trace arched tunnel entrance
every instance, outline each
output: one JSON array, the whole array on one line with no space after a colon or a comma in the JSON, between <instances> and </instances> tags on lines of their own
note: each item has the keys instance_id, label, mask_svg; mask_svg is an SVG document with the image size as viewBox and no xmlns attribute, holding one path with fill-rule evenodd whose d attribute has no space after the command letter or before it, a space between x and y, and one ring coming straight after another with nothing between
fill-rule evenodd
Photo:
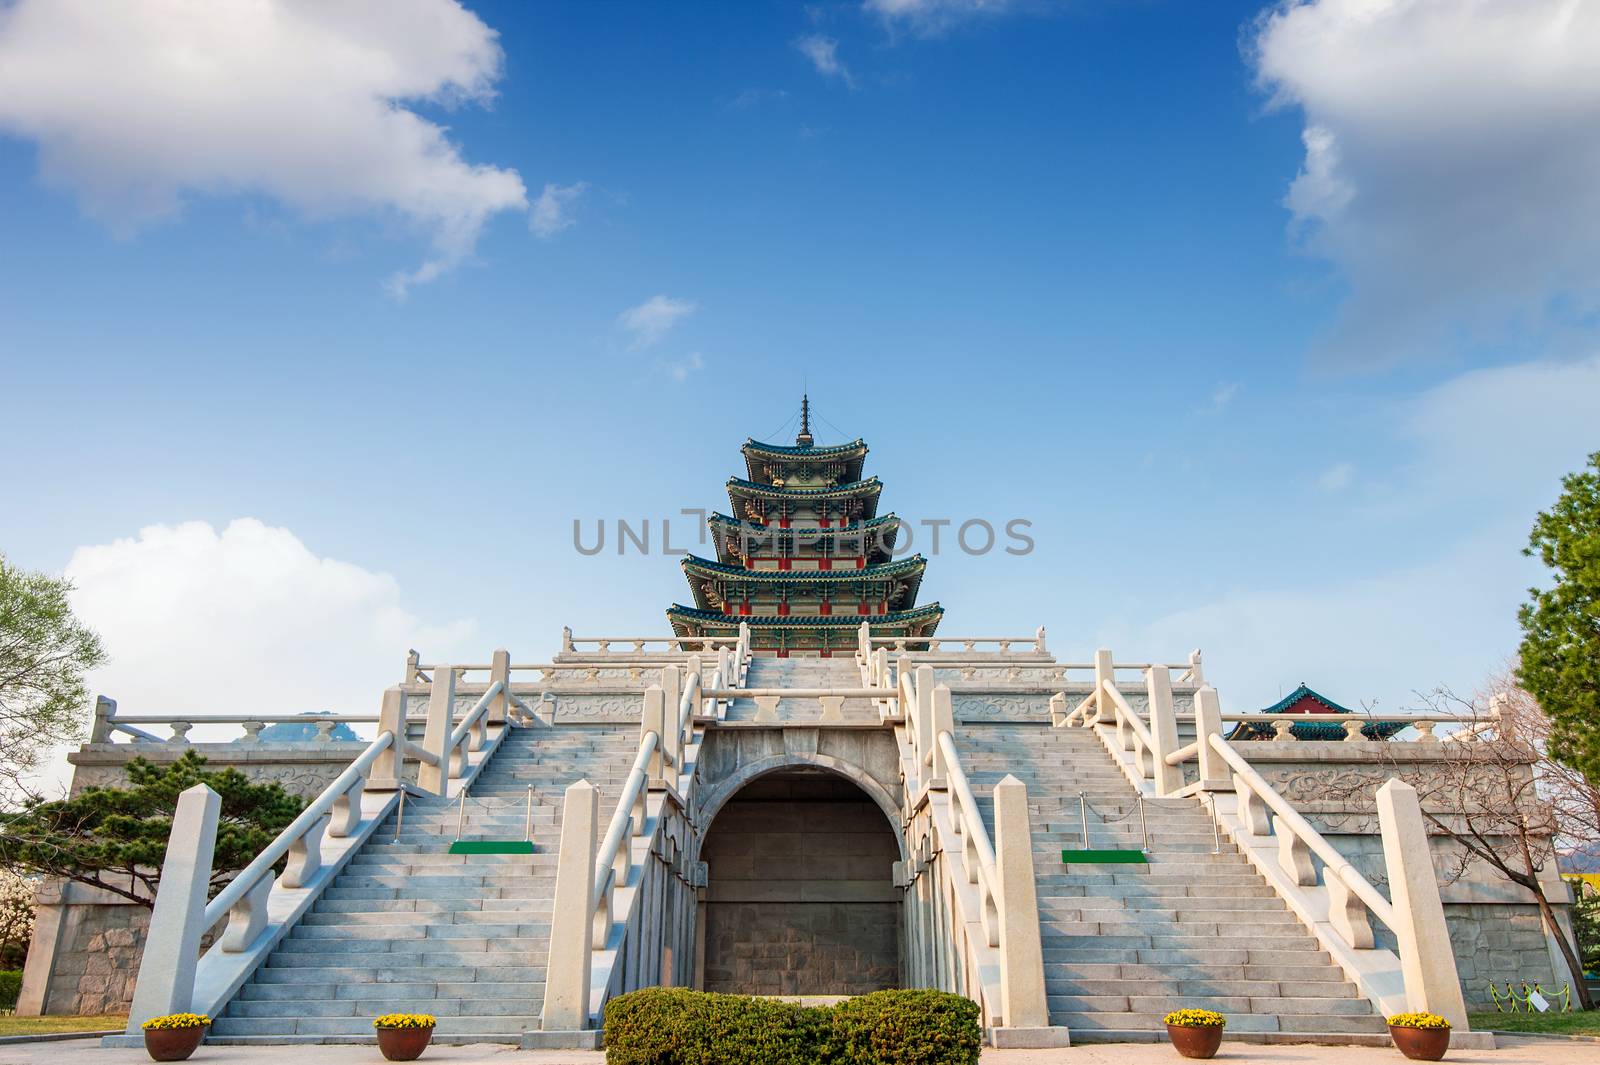
<instances>
[{"instance_id":1,"label":"arched tunnel entrance","mask_svg":"<svg viewBox=\"0 0 1600 1065\"><path fill-rule=\"evenodd\" d=\"M818 767L788 767L754 779L733 795L715 815L700 852L707 867L707 884L698 927L701 931L701 985L706 991L771 995L852 995L901 986L904 953L902 891L893 884L893 865L901 856L897 831L876 802L849 780Z\"/></svg>"}]
</instances>

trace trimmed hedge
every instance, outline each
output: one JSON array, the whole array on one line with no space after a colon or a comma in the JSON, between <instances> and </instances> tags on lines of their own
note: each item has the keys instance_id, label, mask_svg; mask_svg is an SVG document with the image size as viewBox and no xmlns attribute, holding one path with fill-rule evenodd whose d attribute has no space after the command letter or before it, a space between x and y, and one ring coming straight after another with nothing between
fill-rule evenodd
<instances>
[{"instance_id":1,"label":"trimmed hedge","mask_svg":"<svg viewBox=\"0 0 1600 1065\"><path fill-rule=\"evenodd\" d=\"M832 1006L806 1007L776 999L699 992L678 988L648 988L617 997L606 1004L604 1031L608 1065L935 1065L976 1065L982 1045L978 1005L964 997L932 990L881 991L849 999Z\"/></svg>"},{"instance_id":2,"label":"trimmed hedge","mask_svg":"<svg viewBox=\"0 0 1600 1065\"><path fill-rule=\"evenodd\" d=\"M9 1009L15 1007L20 994L22 978L22 972L18 970L0 970L0 1009Z\"/></svg>"}]
</instances>

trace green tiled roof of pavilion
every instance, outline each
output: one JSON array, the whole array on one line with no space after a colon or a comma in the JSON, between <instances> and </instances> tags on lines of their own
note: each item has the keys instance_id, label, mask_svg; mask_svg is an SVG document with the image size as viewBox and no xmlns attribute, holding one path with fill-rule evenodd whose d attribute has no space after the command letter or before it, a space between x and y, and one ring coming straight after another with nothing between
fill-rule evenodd
<instances>
[{"instance_id":1,"label":"green tiled roof of pavilion","mask_svg":"<svg viewBox=\"0 0 1600 1065\"><path fill-rule=\"evenodd\" d=\"M707 519L719 561L731 564L745 556L744 547L768 548L777 539L800 540L816 545L825 545L833 552L841 540L850 547L856 547L855 538L864 536L865 557L869 563L890 561L898 534L901 519L892 512L868 520L826 529L784 530L771 526L748 522L713 511Z\"/></svg>"},{"instance_id":2,"label":"green tiled roof of pavilion","mask_svg":"<svg viewBox=\"0 0 1600 1065\"><path fill-rule=\"evenodd\" d=\"M690 555L680 562L689 581L698 609L709 609L725 598L715 593L718 587L748 588L782 584L784 595L820 596L824 588L848 591L855 587L869 587L881 582L893 582L893 590L888 599L889 613L914 603L927 563L920 554L896 561L864 567L827 570L754 570L738 565L720 563ZM850 603L865 599L865 594L858 594Z\"/></svg>"},{"instance_id":3,"label":"green tiled roof of pavilion","mask_svg":"<svg viewBox=\"0 0 1600 1065\"><path fill-rule=\"evenodd\" d=\"M769 615L746 616L732 615L675 604L667 610L668 618L676 623L679 618L703 627L699 632L680 632L680 635L705 635L736 631L741 622L749 623L753 629L768 628L804 629L810 627L825 627L855 630L863 620L868 621L875 635L893 636L898 635L930 636L943 616L943 607L933 602L923 606L868 618L845 614L827 616ZM854 648L853 635L848 646ZM907 631L890 631L899 628Z\"/></svg>"},{"instance_id":4,"label":"green tiled roof of pavilion","mask_svg":"<svg viewBox=\"0 0 1600 1065\"><path fill-rule=\"evenodd\" d=\"M809 396L801 404L799 432L793 445L772 444L747 438L741 448L749 478L733 476L725 483L733 513L708 516L717 559L688 556L681 563L696 605L674 604L666 614L680 637L729 633L748 623L757 653L848 654L862 621L881 636L932 636L944 612L938 603L915 606L927 562L920 555L896 560L892 553L901 522L894 514L876 514L883 484L876 477L862 476L868 445L860 438L843 444L817 446L811 432Z\"/></svg>"}]
</instances>

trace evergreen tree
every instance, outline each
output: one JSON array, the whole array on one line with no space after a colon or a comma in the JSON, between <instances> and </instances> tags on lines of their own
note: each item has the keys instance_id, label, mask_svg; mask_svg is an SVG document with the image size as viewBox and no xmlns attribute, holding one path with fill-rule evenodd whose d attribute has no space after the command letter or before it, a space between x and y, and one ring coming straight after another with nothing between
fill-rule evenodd
<instances>
[{"instance_id":1,"label":"evergreen tree","mask_svg":"<svg viewBox=\"0 0 1600 1065\"><path fill-rule=\"evenodd\" d=\"M1593 786L1600 786L1600 451L1590 455L1587 467L1564 478L1562 494L1550 511L1538 514L1525 554L1538 557L1553 573L1554 581L1548 590L1530 589L1530 601L1521 608L1518 616L1524 633L1517 672L1518 683L1532 693L1551 722L1549 755L1581 772Z\"/></svg>"},{"instance_id":2,"label":"evergreen tree","mask_svg":"<svg viewBox=\"0 0 1600 1065\"><path fill-rule=\"evenodd\" d=\"M211 880L213 894L262 851L302 810L306 802L275 783L257 784L235 769L207 770L205 758L190 749L164 768L138 756L126 766L131 788L89 787L70 799L31 802L18 813L0 814L0 865L50 876L58 876L106 890L147 906L152 906L179 793L198 783L205 783L222 798Z\"/></svg>"}]
</instances>

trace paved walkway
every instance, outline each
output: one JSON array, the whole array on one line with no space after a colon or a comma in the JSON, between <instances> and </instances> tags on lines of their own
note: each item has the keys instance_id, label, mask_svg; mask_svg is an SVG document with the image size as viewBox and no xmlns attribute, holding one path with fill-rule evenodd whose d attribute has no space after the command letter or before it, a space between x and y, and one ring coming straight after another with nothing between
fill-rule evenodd
<instances>
[{"instance_id":1,"label":"paved walkway","mask_svg":"<svg viewBox=\"0 0 1600 1065\"><path fill-rule=\"evenodd\" d=\"M200 1065L377 1065L383 1062L374 1045L351 1046L201 1047L190 1060ZM1216 1060L1248 1065L1393 1065L1402 1060L1391 1047L1329 1047L1298 1045L1271 1046L1225 1043ZM982 1065L1148 1065L1151 1061L1176 1063L1182 1060L1167 1046L1148 1044L1090 1045L1051 1051L985 1051ZM1500 1037L1502 1046L1494 1051L1452 1051L1445 1060L1462 1065L1481 1063L1500 1065L1592 1065L1600 1056L1600 1046L1593 1042ZM102 1048L90 1040L0 1046L0 1065L134 1065L147 1060L142 1050ZM604 1053L591 1052L520 1051L509 1047L484 1045L430 1047L421 1061L441 1065L604 1065Z\"/></svg>"}]
</instances>

